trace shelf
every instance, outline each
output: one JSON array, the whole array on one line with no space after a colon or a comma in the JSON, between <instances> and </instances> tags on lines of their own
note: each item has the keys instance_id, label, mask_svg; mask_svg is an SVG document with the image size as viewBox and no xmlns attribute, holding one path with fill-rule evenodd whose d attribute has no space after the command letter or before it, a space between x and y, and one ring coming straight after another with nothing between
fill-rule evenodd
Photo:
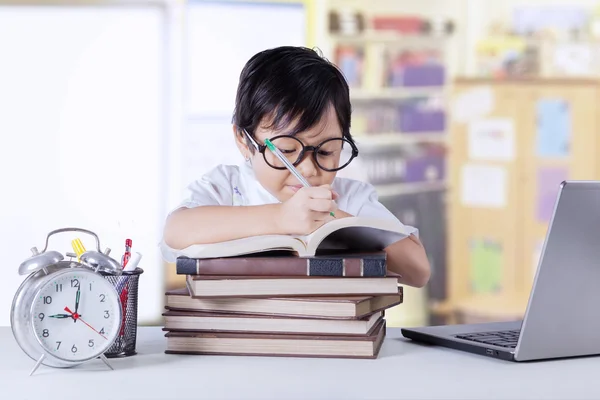
<instances>
[{"instance_id":1,"label":"shelf","mask_svg":"<svg viewBox=\"0 0 600 400\"><path fill-rule=\"evenodd\" d=\"M390 196L413 193L417 193L431 191L444 190L447 184L443 181L432 181L430 182L413 182L389 184L378 184L374 185L379 197Z\"/></svg>"},{"instance_id":2,"label":"shelf","mask_svg":"<svg viewBox=\"0 0 600 400\"><path fill-rule=\"evenodd\" d=\"M350 94L351 100L359 101L363 101L383 99L389 99L393 100L398 99L403 99L415 97L421 97L440 96L444 95L447 88L444 86L436 86L432 87L402 87L390 88L370 89L350 88Z\"/></svg>"},{"instance_id":3,"label":"shelf","mask_svg":"<svg viewBox=\"0 0 600 400\"><path fill-rule=\"evenodd\" d=\"M414 144L431 142L440 143L446 143L447 139L447 134L444 132L430 132L410 133L390 132L388 133L380 133L357 135L354 138L358 146L366 146L370 147L381 146L387 146L409 144Z\"/></svg>"},{"instance_id":4,"label":"shelf","mask_svg":"<svg viewBox=\"0 0 600 400\"><path fill-rule=\"evenodd\" d=\"M347 34L338 34L330 35L332 42L340 44L358 44L381 43L391 44L403 47L420 46L424 46L439 47L446 44L447 38L436 36L412 35L404 35L391 31L367 31L353 35Z\"/></svg>"}]
</instances>

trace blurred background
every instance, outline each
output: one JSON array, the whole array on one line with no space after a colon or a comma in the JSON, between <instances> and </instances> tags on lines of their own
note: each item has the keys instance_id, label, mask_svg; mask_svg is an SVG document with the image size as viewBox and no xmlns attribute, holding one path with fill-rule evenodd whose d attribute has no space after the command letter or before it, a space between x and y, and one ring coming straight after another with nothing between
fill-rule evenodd
<instances>
[{"instance_id":1,"label":"blurred background","mask_svg":"<svg viewBox=\"0 0 600 400\"><path fill-rule=\"evenodd\" d=\"M139 313L140 325L160 324L165 290L184 284L171 265L162 262L158 249L164 217L181 200L185 186L216 164L242 162L231 135L231 118L239 72L246 61L258 51L283 44L316 47L342 69L350 85L353 108L352 130L361 154L341 175L369 181L377 188L382 202L405 223L419 228L433 268L431 282L423 289L405 288L404 304L387 311L389 326L469 322L520 318L523 314L560 181L567 179L599 179L598 151L600 76L600 1L557 1L414 0L165 1L0 1L0 247L4 274L0 280L0 325L8 325L12 298L24 277L17 274L18 265L31 255L30 247L42 249L49 231L73 225L97 232L103 249L109 246L117 259L123 254L125 238L133 239L133 252L142 252ZM71 237L54 235L48 247L69 252ZM88 249L95 246L93 238L79 235Z\"/></svg>"}]
</instances>

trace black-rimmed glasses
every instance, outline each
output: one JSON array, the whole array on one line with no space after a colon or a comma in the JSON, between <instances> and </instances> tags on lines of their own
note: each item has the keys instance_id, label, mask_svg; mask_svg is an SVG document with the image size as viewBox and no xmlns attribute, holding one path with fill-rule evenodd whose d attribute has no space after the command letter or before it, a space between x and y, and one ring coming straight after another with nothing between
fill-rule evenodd
<instances>
[{"instance_id":1,"label":"black-rimmed glasses","mask_svg":"<svg viewBox=\"0 0 600 400\"><path fill-rule=\"evenodd\" d=\"M313 158L318 166L323 170L331 172L340 170L346 167L354 158L358 156L358 150L355 144L344 138L334 138L328 139L316 146L306 146L298 139L292 136L286 135L281 135L270 138L271 143L296 167L303 159L307 151L312 153ZM287 168L271 151L266 151L267 146L258 144L254 138L244 129L243 131L256 149L262 154L267 164L274 169L283 170Z\"/></svg>"}]
</instances>

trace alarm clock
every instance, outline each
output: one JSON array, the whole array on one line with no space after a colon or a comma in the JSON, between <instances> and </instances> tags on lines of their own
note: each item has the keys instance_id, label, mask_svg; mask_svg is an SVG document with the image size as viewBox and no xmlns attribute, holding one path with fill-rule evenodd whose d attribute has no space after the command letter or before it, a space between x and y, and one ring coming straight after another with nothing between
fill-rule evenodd
<instances>
[{"instance_id":1,"label":"alarm clock","mask_svg":"<svg viewBox=\"0 0 600 400\"><path fill-rule=\"evenodd\" d=\"M31 250L33 255L22 263L19 268L19 275L28 275L18 289L14 297L10 314L12 331L17 342L23 351L36 362L30 375L34 373L40 365L62 368L72 367L97 358L101 359L109 368L113 369L104 355L119 335L122 316L122 311L120 298L113 284L104 278L103 274L118 275L122 273L121 265L109 255L110 249L100 252L100 242L97 235L91 231L79 228L63 228L52 231L47 235L44 249L40 253L35 246ZM48 243L51 236L63 232L80 232L92 235L96 242L96 250L89 250L80 255L79 260L66 260L60 252L48 249Z\"/></svg>"}]
</instances>

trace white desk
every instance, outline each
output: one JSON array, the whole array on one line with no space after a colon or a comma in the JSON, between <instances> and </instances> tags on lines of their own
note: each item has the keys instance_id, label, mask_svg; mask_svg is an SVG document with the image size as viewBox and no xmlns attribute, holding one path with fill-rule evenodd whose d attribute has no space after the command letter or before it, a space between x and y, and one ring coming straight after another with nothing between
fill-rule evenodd
<instances>
[{"instance_id":1,"label":"white desk","mask_svg":"<svg viewBox=\"0 0 600 400\"><path fill-rule=\"evenodd\" d=\"M93 400L132 399L332 399L551 399L600 399L600 358L594 357L521 364L493 359L452 350L415 344L402 338L399 329L390 328L379 357L375 360L357 360L302 358L164 355L166 341L159 327L143 327L139 329L138 355L127 358L110 360L115 370L110 370L99 360L70 369L57 369L41 366L31 378L29 373L35 362L22 352L14 340L10 328L0 328L0 391L2 399L34 399L38 400L65 399Z\"/></svg>"}]
</instances>

